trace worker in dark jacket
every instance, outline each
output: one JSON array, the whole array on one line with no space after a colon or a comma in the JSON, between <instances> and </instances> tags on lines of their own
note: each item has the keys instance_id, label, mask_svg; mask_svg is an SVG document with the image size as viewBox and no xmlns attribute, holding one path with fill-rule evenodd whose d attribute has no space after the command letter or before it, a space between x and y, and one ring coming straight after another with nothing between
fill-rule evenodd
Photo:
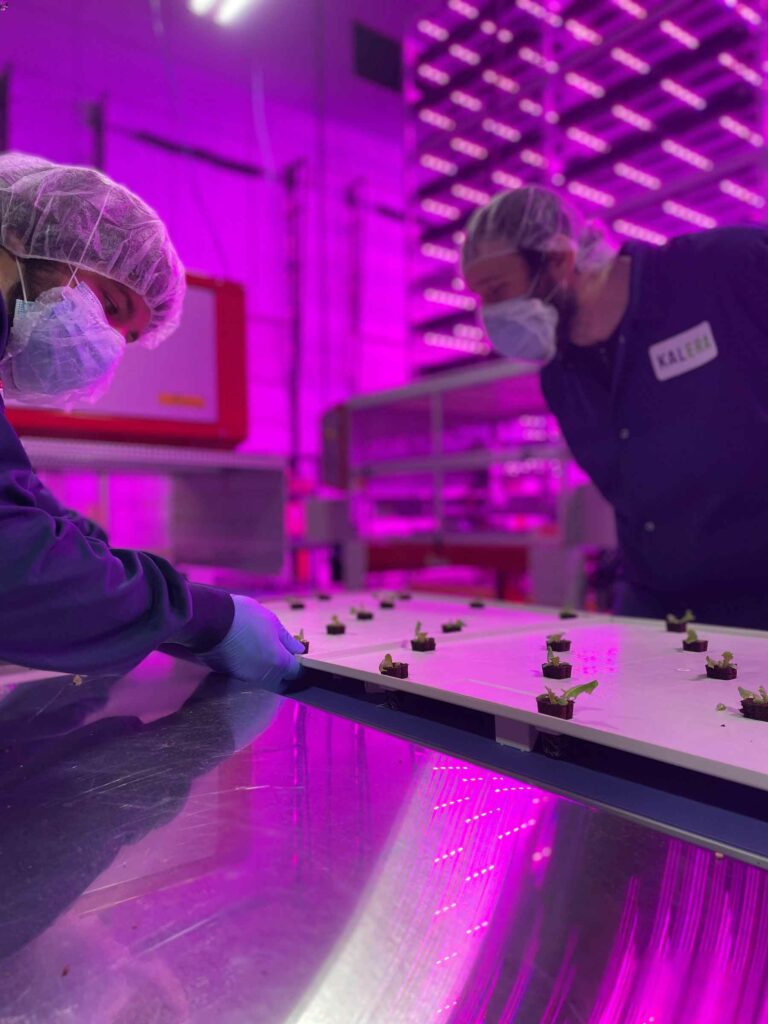
<instances>
[{"instance_id":1,"label":"worker in dark jacket","mask_svg":"<svg viewBox=\"0 0 768 1024\"><path fill-rule=\"evenodd\" d=\"M616 612L654 618L691 609L702 622L768 629L768 300L768 231L756 228L725 228L677 237L661 247L633 242L616 252L597 225L585 222L560 196L539 187L527 187L499 195L468 222L463 254L467 284L478 293L489 339L500 353L539 365L544 395L574 456L615 510L623 571L616 595Z\"/></svg>"},{"instance_id":2,"label":"worker in dark jacket","mask_svg":"<svg viewBox=\"0 0 768 1024\"><path fill-rule=\"evenodd\" d=\"M17 400L63 408L97 397L107 389L127 343L138 341L153 348L177 327L184 295L184 271L160 218L136 196L93 169L56 165L35 157L15 153L0 155L0 372L5 390ZM0 660L32 667L82 673L126 670L165 643L215 669L273 689L299 672L296 654L303 650L269 611L251 599L190 583L164 559L148 553L111 548L99 527L63 508L37 478L0 402Z\"/></svg>"}]
</instances>

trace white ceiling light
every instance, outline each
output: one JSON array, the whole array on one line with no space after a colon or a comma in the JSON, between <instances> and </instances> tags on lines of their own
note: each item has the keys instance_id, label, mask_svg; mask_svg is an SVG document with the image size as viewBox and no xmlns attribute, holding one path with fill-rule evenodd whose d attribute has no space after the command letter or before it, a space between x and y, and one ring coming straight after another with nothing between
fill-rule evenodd
<instances>
[{"instance_id":1,"label":"white ceiling light","mask_svg":"<svg viewBox=\"0 0 768 1024\"><path fill-rule=\"evenodd\" d=\"M191 12L199 16L213 15L214 20L221 25L228 25L232 23L249 8L255 4L256 0L188 0L188 6Z\"/></svg>"}]
</instances>

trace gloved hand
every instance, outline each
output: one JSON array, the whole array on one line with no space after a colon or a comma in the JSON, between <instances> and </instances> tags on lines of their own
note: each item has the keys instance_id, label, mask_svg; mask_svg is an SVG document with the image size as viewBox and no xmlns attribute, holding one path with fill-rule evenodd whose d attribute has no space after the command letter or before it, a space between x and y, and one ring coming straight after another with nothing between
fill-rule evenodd
<instances>
[{"instance_id":1,"label":"gloved hand","mask_svg":"<svg viewBox=\"0 0 768 1024\"><path fill-rule=\"evenodd\" d=\"M302 668L294 655L303 653L304 647L290 635L273 613L251 598L234 594L235 614L231 628L223 640L208 652L196 655L196 659L216 671L228 674L274 692L279 692L283 680L295 679Z\"/></svg>"}]
</instances>

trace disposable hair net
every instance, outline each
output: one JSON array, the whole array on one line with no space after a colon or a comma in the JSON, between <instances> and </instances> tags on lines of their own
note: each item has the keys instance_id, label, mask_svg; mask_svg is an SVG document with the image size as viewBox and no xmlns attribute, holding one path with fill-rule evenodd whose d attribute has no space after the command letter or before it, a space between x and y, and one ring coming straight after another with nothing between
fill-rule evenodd
<instances>
[{"instance_id":1,"label":"disposable hair net","mask_svg":"<svg viewBox=\"0 0 768 1024\"><path fill-rule=\"evenodd\" d=\"M485 206L474 213L467 224L462 252L462 266L464 270L480 259L524 250L544 253L571 250L575 255L577 268L584 271L600 269L610 262L616 251L602 223L584 217L574 204L553 192L537 186L527 186L498 194Z\"/></svg>"},{"instance_id":2,"label":"disposable hair net","mask_svg":"<svg viewBox=\"0 0 768 1024\"><path fill-rule=\"evenodd\" d=\"M185 290L184 269L160 217L136 195L92 168L54 164L41 158L15 152L0 155L0 244L15 256L61 262L105 276L131 289L145 301L151 312L150 323L139 341L147 347L154 347L173 333L179 323Z\"/></svg>"}]
</instances>

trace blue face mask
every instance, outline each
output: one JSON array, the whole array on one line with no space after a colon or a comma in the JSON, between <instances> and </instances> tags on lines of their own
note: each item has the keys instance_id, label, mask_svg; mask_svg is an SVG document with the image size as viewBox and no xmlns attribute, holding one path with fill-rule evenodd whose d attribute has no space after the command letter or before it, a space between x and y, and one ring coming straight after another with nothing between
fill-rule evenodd
<instances>
[{"instance_id":1,"label":"blue face mask","mask_svg":"<svg viewBox=\"0 0 768 1024\"><path fill-rule=\"evenodd\" d=\"M521 297L487 305L482 309L482 319L489 339L498 352L502 355L539 366L544 366L554 358L557 350L557 329L559 314L556 308L540 299Z\"/></svg>"},{"instance_id":2,"label":"blue face mask","mask_svg":"<svg viewBox=\"0 0 768 1024\"><path fill-rule=\"evenodd\" d=\"M108 324L100 302L87 285L80 283L75 287L54 288L42 293L35 301L17 300L6 354L1 362L6 389L10 397L22 402L67 409L80 402L95 402L107 389L124 353L125 343L121 335Z\"/></svg>"}]
</instances>

